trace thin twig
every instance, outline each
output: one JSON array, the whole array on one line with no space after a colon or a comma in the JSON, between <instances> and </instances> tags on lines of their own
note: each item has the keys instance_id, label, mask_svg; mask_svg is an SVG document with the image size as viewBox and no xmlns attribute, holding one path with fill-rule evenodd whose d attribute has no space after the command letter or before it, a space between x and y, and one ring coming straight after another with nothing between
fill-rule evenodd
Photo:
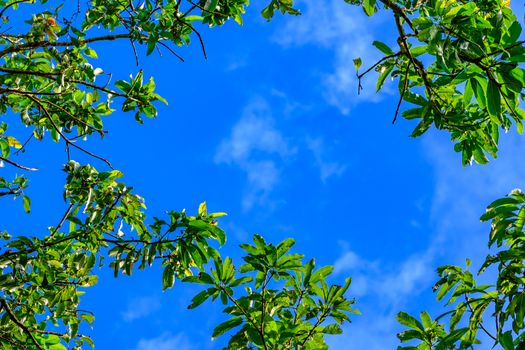
<instances>
[{"instance_id":1,"label":"thin twig","mask_svg":"<svg viewBox=\"0 0 525 350\"><path fill-rule=\"evenodd\" d=\"M27 167L10 160L1 156L0 157L0 161L3 161L11 165L23 170L31 171L35 171L40 170L37 168Z\"/></svg>"},{"instance_id":2,"label":"thin twig","mask_svg":"<svg viewBox=\"0 0 525 350\"><path fill-rule=\"evenodd\" d=\"M0 197L10 195L15 195L20 191L18 190L19 191L11 189L8 191L4 191L0 192Z\"/></svg>"},{"instance_id":3,"label":"thin twig","mask_svg":"<svg viewBox=\"0 0 525 350\"><path fill-rule=\"evenodd\" d=\"M4 49L5 50L0 51L0 58L7 54L15 52L19 52L25 49L32 49L48 47L60 47L77 46L72 41L54 42L47 40L39 40L41 41L28 42L17 45L13 45ZM124 33L122 34L118 34L108 35L90 38L84 39L79 39L79 44L87 44L100 41L108 41L120 39L126 39L133 38L133 35L129 33Z\"/></svg>"},{"instance_id":4,"label":"thin twig","mask_svg":"<svg viewBox=\"0 0 525 350\"><path fill-rule=\"evenodd\" d=\"M179 59L180 61L185 62L184 58L178 54L171 48L166 44L161 41L158 41L158 44L162 46L167 49L171 53Z\"/></svg>"},{"instance_id":5,"label":"thin twig","mask_svg":"<svg viewBox=\"0 0 525 350\"><path fill-rule=\"evenodd\" d=\"M139 59L136 47L133 39L131 38L130 37L130 42L133 50L136 64L137 68L140 65L139 60ZM130 0L130 4L131 2L131 0Z\"/></svg>"},{"instance_id":6,"label":"thin twig","mask_svg":"<svg viewBox=\"0 0 525 350\"><path fill-rule=\"evenodd\" d=\"M414 26L412 22L403 9L400 7L395 3L390 0L380 0L384 5L392 9L395 14L397 14L397 16L402 17L416 35L419 34L417 30Z\"/></svg>"},{"instance_id":7,"label":"thin twig","mask_svg":"<svg viewBox=\"0 0 525 350\"><path fill-rule=\"evenodd\" d=\"M55 227L53 231L49 237L50 239L54 237L54 236L62 226L69 215L74 206L74 204L70 204L65 213L58 224Z\"/></svg>"},{"instance_id":8,"label":"thin twig","mask_svg":"<svg viewBox=\"0 0 525 350\"><path fill-rule=\"evenodd\" d=\"M411 62L408 62L407 65L404 77L403 89L400 96L398 103L396 108L394 117L392 121L392 124L396 124L395 123L399 114L400 108L406 92L408 88L408 75L410 67Z\"/></svg>"},{"instance_id":9,"label":"thin twig","mask_svg":"<svg viewBox=\"0 0 525 350\"><path fill-rule=\"evenodd\" d=\"M65 136L56 124L52 118L49 112L39 99L38 99L30 95L26 97L28 97L40 107L55 130L64 140L66 143L66 149L68 153L68 160L69 158L69 152L68 147L71 146L95 158L100 160L107 164L111 169L113 169L112 165L108 160L89 151L78 145Z\"/></svg>"},{"instance_id":10,"label":"thin twig","mask_svg":"<svg viewBox=\"0 0 525 350\"><path fill-rule=\"evenodd\" d=\"M223 17L227 17L228 16L224 14L216 11L214 11L207 9L200 5L191 1L192 0L187 0L189 3L198 8L204 12L216 15Z\"/></svg>"},{"instance_id":11,"label":"thin twig","mask_svg":"<svg viewBox=\"0 0 525 350\"><path fill-rule=\"evenodd\" d=\"M21 152L23 152L23 151L26 146L31 140L34 136L34 135L32 132L31 134L28 138L22 145L22 147L18 149L15 153L15 155L17 155Z\"/></svg>"},{"instance_id":12,"label":"thin twig","mask_svg":"<svg viewBox=\"0 0 525 350\"><path fill-rule=\"evenodd\" d=\"M478 324L481 330L485 333L496 342L498 341L496 337L494 336L483 326L482 322L481 320ZM474 313L474 311L469 302L469 298L466 294L465 296L465 301L471 313Z\"/></svg>"},{"instance_id":13,"label":"thin twig","mask_svg":"<svg viewBox=\"0 0 525 350\"><path fill-rule=\"evenodd\" d=\"M368 73L379 65L383 62L389 59L394 58L400 55L401 53L402 52L397 52L397 53L390 55L384 57L378 61L373 65L367 69L367 70L362 73L357 75L357 77L359 80L361 79Z\"/></svg>"},{"instance_id":14,"label":"thin twig","mask_svg":"<svg viewBox=\"0 0 525 350\"><path fill-rule=\"evenodd\" d=\"M15 1L11 3L10 3L3 8L0 12L0 18L2 17L6 10L15 5L20 3L27 2L29 1L27 0L17 0L19 1Z\"/></svg>"},{"instance_id":15,"label":"thin twig","mask_svg":"<svg viewBox=\"0 0 525 350\"><path fill-rule=\"evenodd\" d=\"M197 36L199 40L204 57L206 59L208 58L207 55L205 47L204 42L200 33L190 24L182 20L177 16L175 16L175 19L182 24L185 25L193 31ZM181 16L184 18L188 12L188 10L184 16Z\"/></svg>"}]
</instances>

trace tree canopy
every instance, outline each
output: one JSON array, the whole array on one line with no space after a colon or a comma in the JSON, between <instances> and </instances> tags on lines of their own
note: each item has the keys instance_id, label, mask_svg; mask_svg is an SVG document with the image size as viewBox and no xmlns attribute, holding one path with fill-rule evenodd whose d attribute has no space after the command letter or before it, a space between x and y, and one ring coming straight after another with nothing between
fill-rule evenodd
<instances>
[{"instance_id":1,"label":"tree canopy","mask_svg":"<svg viewBox=\"0 0 525 350\"><path fill-rule=\"evenodd\" d=\"M189 308L195 308L209 299L221 301L229 318L214 329L213 338L233 330L228 349L327 349L323 335L342 333L341 325L355 312L354 300L346 296L351 280L340 286L326 282L333 267L316 267L314 259L303 262L303 255L290 252L295 240L288 238L276 244L268 243L259 235L253 236L253 244L242 244L244 264L237 268L230 257L221 257L219 246L226 243L226 235L216 221L225 213L209 213L204 202L193 216L183 211L170 211L163 217L146 218L144 199L121 180L123 173L112 167L111 161L89 150L83 143L86 139L106 136L104 119L118 110L133 113L137 122L157 116L157 104L168 102L156 92L153 78L140 69L127 79L113 79L109 73L91 63L97 56L93 44L123 39L130 42L138 59L137 47L144 46L148 55L166 51L180 60L179 48L195 40L207 56L201 26L217 27L232 19L241 25L247 0L169 1L124 1L114 0L67 3L60 1L0 0L0 17L3 21L0 32L0 106L2 115L19 116L0 123L0 162L25 174L0 177L0 197L21 197L25 211L30 215L32 199L26 194L31 172L38 170L13 157L24 152L28 143L47 138L65 146L65 181L63 197L67 208L46 231L28 237L2 231L0 294L0 342L2 349L56 350L94 345L89 335L79 332L83 324L92 324L94 316L78 306L85 289L97 283L96 266L110 266L116 274L132 275L134 268L161 266L163 289L171 288L176 280L204 285L205 289L194 297ZM345 0L350 5L361 6L368 16L386 10L396 23L397 48L375 40L372 44L385 56L364 68L361 58L353 60L359 80L376 70L378 92L389 77L398 81L399 101L394 112L393 123L400 117L420 120L412 135L418 137L432 127L449 132L456 151L462 153L463 164L488 163L488 156L497 157L499 134L513 126L522 134L525 115L522 106L525 82L525 55L520 24L506 0L465 1ZM397 320L409 329L399 335L401 342L418 341L416 349L464 349L478 344L480 331L507 350L524 347L523 246L524 194L517 190L491 204L481 219L493 222L489 244L497 248L480 270L495 266L499 275L493 285L477 285L471 272L453 265L438 268L437 299L447 298L453 309L434 319L424 311L420 320L401 311ZM261 12L269 21L277 12L300 15L292 1L272 0ZM80 153L96 162L97 166L75 162ZM32 130L29 139L20 138L20 125ZM492 330L485 326L487 317L495 321Z\"/></svg>"}]
</instances>

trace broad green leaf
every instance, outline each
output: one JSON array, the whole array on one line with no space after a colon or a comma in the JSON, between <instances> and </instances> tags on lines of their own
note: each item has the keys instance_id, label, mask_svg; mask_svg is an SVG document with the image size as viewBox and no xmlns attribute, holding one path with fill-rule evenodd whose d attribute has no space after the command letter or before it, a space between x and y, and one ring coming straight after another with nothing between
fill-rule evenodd
<instances>
[{"instance_id":1,"label":"broad green leaf","mask_svg":"<svg viewBox=\"0 0 525 350\"><path fill-rule=\"evenodd\" d=\"M493 116L499 116L501 113L501 97L499 89L498 84L492 80L489 80L488 86L487 89L487 108L489 113Z\"/></svg>"},{"instance_id":2,"label":"broad green leaf","mask_svg":"<svg viewBox=\"0 0 525 350\"><path fill-rule=\"evenodd\" d=\"M212 338L215 338L236 327L242 324L243 322L243 318L241 317L234 317L222 323L215 327L214 332L213 330Z\"/></svg>"},{"instance_id":3,"label":"broad green leaf","mask_svg":"<svg viewBox=\"0 0 525 350\"><path fill-rule=\"evenodd\" d=\"M199 306L200 305L210 297L216 290L215 288L211 288L200 292L192 299L192 304L188 305L188 309L193 309Z\"/></svg>"},{"instance_id":4,"label":"broad green leaf","mask_svg":"<svg viewBox=\"0 0 525 350\"><path fill-rule=\"evenodd\" d=\"M363 8L367 16L371 16L375 13L376 9L376 0L364 0L363 3Z\"/></svg>"},{"instance_id":5,"label":"broad green leaf","mask_svg":"<svg viewBox=\"0 0 525 350\"><path fill-rule=\"evenodd\" d=\"M395 54L394 52L389 46L382 42L377 40L373 42L373 45L383 53L390 56Z\"/></svg>"},{"instance_id":6,"label":"broad green leaf","mask_svg":"<svg viewBox=\"0 0 525 350\"><path fill-rule=\"evenodd\" d=\"M2 155L2 157L7 158L9 157L10 153L10 149L8 141L4 139L0 139L0 148Z\"/></svg>"},{"instance_id":7,"label":"broad green leaf","mask_svg":"<svg viewBox=\"0 0 525 350\"><path fill-rule=\"evenodd\" d=\"M172 267L168 265L164 269L162 276L162 286L163 290L165 290L173 287L175 279L175 273L172 268Z\"/></svg>"},{"instance_id":8,"label":"broad green leaf","mask_svg":"<svg viewBox=\"0 0 525 350\"><path fill-rule=\"evenodd\" d=\"M380 92L379 91L382 87L386 79L390 74L394 68L394 65L386 65L382 67L380 71L380 74L376 83L376 92Z\"/></svg>"},{"instance_id":9,"label":"broad green leaf","mask_svg":"<svg viewBox=\"0 0 525 350\"><path fill-rule=\"evenodd\" d=\"M396 317L396 319L399 323L412 329L417 330L424 331L424 328L422 324L416 319L410 315L404 312L399 312Z\"/></svg>"},{"instance_id":10,"label":"broad green leaf","mask_svg":"<svg viewBox=\"0 0 525 350\"><path fill-rule=\"evenodd\" d=\"M206 202L202 202L199 206L198 211L198 216L201 217L205 217L207 214L207 209Z\"/></svg>"},{"instance_id":11,"label":"broad green leaf","mask_svg":"<svg viewBox=\"0 0 525 350\"><path fill-rule=\"evenodd\" d=\"M84 52L85 55L89 57L97 59L98 57L97 53L92 49L90 48L86 48Z\"/></svg>"},{"instance_id":12,"label":"broad green leaf","mask_svg":"<svg viewBox=\"0 0 525 350\"><path fill-rule=\"evenodd\" d=\"M23 204L25 212L29 214L31 210L31 201L29 197L24 195L23 198Z\"/></svg>"}]
</instances>

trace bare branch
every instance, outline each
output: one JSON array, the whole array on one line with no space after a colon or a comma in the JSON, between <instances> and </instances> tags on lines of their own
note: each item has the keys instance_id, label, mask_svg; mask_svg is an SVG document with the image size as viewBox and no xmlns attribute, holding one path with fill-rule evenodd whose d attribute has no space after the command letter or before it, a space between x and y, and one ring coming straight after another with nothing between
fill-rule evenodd
<instances>
[{"instance_id":1,"label":"bare branch","mask_svg":"<svg viewBox=\"0 0 525 350\"><path fill-rule=\"evenodd\" d=\"M402 92L401 94L396 108L394 117L392 121L392 124L396 124L395 123L399 114L400 108L406 92L408 88L408 75L410 67L411 62L408 62L407 65L404 77L403 88Z\"/></svg>"},{"instance_id":2,"label":"bare branch","mask_svg":"<svg viewBox=\"0 0 525 350\"><path fill-rule=\"evenodd\" d=\"M37 168L27 167L17 163L11 160L4 157L0 156L0 161L6 162L7 163L20 169L30 171L35 171L39 170Z\"/></svg>"},{"instance_id":3,"label":"bare branch","mask_svg":"<svg viewBox=\"0 0 525 350\"><path fill-rule=\"evenodd\" d=\"M6 10L7 10L11 7L15 5L21 3L28 2L31 0L19 0L8 4L0 11L0 17L2 17Z\"/></svg>"}]
</instances>

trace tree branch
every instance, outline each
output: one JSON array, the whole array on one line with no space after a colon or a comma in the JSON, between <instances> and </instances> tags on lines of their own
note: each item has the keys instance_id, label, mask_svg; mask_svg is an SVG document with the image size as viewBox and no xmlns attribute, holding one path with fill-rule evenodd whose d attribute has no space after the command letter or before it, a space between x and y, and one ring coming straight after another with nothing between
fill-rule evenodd
<instances>
[{"instance_id":1,"label":"tree branch","mask_svg":"<svg viewBox=\"0 0 525 350\"><path fill-rule=\"evenodd\" d=\"M0 160L5 162L20 169L30 171L36 171L39 169L35 168L27 167L10 160L1 156L0 155Z\"/></svg>"},{"instance_id":2,"label":"tree branch","mask_svg":"<svg viewBox=\"0 0 525 350\"><path fill-rule=\"evenodd\" d=\"M6 300L4 299L0 299L0 303L1 307L5 310L11 320L28 335L36 347L36 348L40 350L44 350L44 349L39 343L34 336L28 327L21 322L10 308Z\"/></svg>"},{"instance_id":3,"label":"tree branch","mask_svg":"<svg viewBox=\"0 0 525 350\"><path fill-rule=\"evenodd\" d=\"M112 169L113 169L112 165L108 160L89 151L80 146L77 145L63 134L56 124L53 120L49 112L40 100L30 95L26 96L34 102L40 107L55 130L64 140L66 143L66 147L71 146L93 157L102 161L108 165Z\"/></svg>"},{"instance_id":4,"label":"tree branch","mask_svg":"<svg viewBox=\"0 0 525 350\"><path fill-rule=\"evenodd\" d=\"M7 54L15 52L19 52L26 49L32 49L50 47L59 47L76 46L72 41L54 42L47 40L39 40L41 41L30 42L22 43L24 44L13 45L1 51L0 52L0 58ZM79 39L79 44L86 44L101 41L109 41L121 39L129 39L135 37L130 33L124 33L120 34L107 35L85 39Z\"/></svg>"}]
</instances>

